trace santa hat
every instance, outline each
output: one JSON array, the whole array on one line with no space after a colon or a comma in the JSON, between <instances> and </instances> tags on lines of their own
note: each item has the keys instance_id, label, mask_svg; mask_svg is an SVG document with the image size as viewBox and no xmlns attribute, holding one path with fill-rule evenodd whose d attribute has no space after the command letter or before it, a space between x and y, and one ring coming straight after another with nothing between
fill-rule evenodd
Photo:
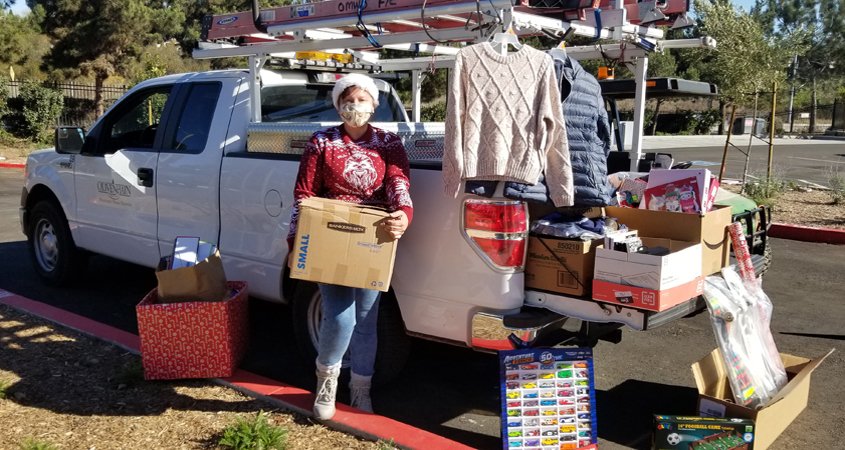
<instances>
[{"instance_id":1,"label":"santa hat","mask_svg":"<svg viewBox=\"0 0 845 450\"><path fill-rule=\"evenodd\" d=\"M339 99L342 93L348 88L354 86L365 91L370 94L374 101L374 106L378 106L379 91L378 90L373 79L365 75L356 73L351 73L336 81L332 91L332 98L335 108L339 110Z\"/></svg>"}]
</instances>

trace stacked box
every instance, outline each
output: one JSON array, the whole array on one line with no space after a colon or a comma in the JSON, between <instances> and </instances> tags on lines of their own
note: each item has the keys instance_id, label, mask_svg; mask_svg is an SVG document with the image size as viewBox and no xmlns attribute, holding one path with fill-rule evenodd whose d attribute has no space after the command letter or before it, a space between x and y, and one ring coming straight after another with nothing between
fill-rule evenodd
<instances>
[{"instance_id":1,"label":"stacked box","mask_svg":"<svg viewBox=\"0 0 845 450\"><path fill-rule=\"evenodd\" d=\"M244 354L248 344L248 295L246 282L227 282L230 293L226 300L213 302L158 303L157 289L152 289L136 307L142 360L145 379L171 379L228 377L232 375Z\"/></svg>"}]
</instances>

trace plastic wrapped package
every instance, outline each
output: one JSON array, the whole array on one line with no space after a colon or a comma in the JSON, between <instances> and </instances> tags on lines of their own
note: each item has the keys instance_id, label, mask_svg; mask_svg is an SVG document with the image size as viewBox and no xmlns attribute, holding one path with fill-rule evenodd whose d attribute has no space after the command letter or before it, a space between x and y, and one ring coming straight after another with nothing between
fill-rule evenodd
<instances>
[{"instance_id":1,"label":"plastic wrapped package","mask_svg":"<svg viewBox=\"0 0 845 450\"><path fill-rule=\"evenodd\" d=\"M722 276L708 276L705 283L704 295L717 341L725 364L734 399L737 404L752 408L759 409L779 391L788 382L785 370L770 331L772 304L756 281L743 281L737 272L729 267L722 270Z\"/></svg>"}]
</instances>

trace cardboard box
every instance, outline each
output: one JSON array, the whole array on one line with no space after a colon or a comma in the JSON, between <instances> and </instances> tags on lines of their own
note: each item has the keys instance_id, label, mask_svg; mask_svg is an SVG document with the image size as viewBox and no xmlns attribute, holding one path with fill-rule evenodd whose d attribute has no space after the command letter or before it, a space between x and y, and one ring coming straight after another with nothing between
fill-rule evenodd
<instances>
[{"instance_id":1,"label":"cardboard box","mask_svg":"<svg viewBox=\"0 0 845 450\"><path fill-rule=\"evenodd\" d=\"M729 263L730 249L730 240L726 228L731 222L732 215L730 206L715 206L713 210L704 215L678 213L663 211L654 211L620 207L607 207L606 212L608 216L616 218L630 228L638 230L640 236L661 238L702 243L701 259L702 263L702 277L718 272Z\"/></svg>"},{"instance_id":2,"label":"cardboard box","mask_svg":"<svg viewBox=\"0 0 845 450\"><path fill-rule=\"evenodd\" d=\"M830 350L827 354L815 359L811 359L780 353L789 379L788 384L759 411L734 404L732 394L720 351L717 349L691 366L699 393L698 410L702 416L745 418L754 420L756 425L755 449L760 450L767 449L786 428L806 407L808 402L811 374L834 350Z\"/></svg>"},{"instance_id":3,"label":"cardboard box","mask_svg":"<svg viewBox=\"0 0 845 450\"><path fill-rule=\"evenodd\" d=\"M578 296L589 295L593 277L595 249L603 243L601 239L587 241L544 236L533 236L529 236L528 253L525 270L525 288L553 293Z\"/></svg>"},{"instance_id":4,"label":"cardboard box","mask_svg":"<svg viewBox=\"0 0 845 450\"><path fill-rule=\"evenodd\" d=\"M248 344L248 301L247 284L243 282L227 282L232 294L223 301L213 302L158 303L158 290L153 288L136 307L141 353L145 379L217 378L231 376L245 352Z\"/></svg>"},{"instance_id":5,"label":"cardboard box","mask_svg":"<svg viewBox=\"0 0 845 450\"><path fill-rule=\"evenodd\" d=\"M664 290L685 284L701 276L701 271L698 263L701 259L702 245L695 242L687 242L668 239L650 238L642 238L643 245L650 248L656 248L661 247L670 250L669 254L661 256L639 253L631 253L603 248L596 248L594 276L595 279L623 285L635 286L655 290Z\"/></svg>"},{"instance_id":6,"label":"cardboard box","mask_svg":"<svg viewBox=\"0 0 845 450\"><path fill-rule=\"evenodd\" d=\"M732 419L700 417L654 415L655 429L653 436L652 445L652 450L708 450L712 449L749 450L754 449L755 431L755 425L753 421L748 419Z\"/></svg>"},{"instance_id":7,"label":"cardboard box","mask_svg":"<svg viewBox=\"0 0 845 450\"><path fill-rule=\"evenodd\" d=\"M595 279L593 283L593 289L592 298L598 301L616 304L633 308L654 311L663 311L700 295L703 291L703 279L699 277L692 281L675 287L662 290L656 290L638 287L617 284Z\"/></svg>"},{"instance_id":8,"label":"cardboard box","mask_svg":"<svg viewBox=\"0 0 845 450\"><path fill-rule=\"evenodd\" d=\"M300 202L300 212L291 265L291 278L352 287L387 291L391 281L397 242L379 224L389 213L377 208L360 206L345 202L312 197Z\"/></svg>"}]
</instances>

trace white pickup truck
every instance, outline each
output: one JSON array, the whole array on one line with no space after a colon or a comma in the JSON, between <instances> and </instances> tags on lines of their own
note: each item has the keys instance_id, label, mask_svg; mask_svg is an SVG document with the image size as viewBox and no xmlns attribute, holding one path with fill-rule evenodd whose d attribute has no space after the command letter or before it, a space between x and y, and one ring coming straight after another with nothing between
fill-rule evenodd
<instances>
[{"instance_id":1,"label":"white pickup truck","mask_svg":"<svg viewBox=\"0 0 845 450\"><path fill-rule=\"evenodd\" d=\"M101 254L153 268L171 252L175 236L191 235L219 245L228 280L247 280L251 297L290 304L298 343L305 354L313 354L318 335L319 295L314 284L288 278L285 263L293 187L304 143L313 132L338 121L330 100L332 73L262 71L261 122L250 121L249 71L231 70L165 76L140 83L112 106L86 133L76 128L57 129L56 148L37 152L28 157L20 210L22 227L38 274L53 285L73 282L89 253ZM441 167L443 123L410 123L398 97L388 83L379 80L381 102L375 117L376 124L403 137L411 164L411 190L416 217L399 245L391 288L382 300L377 371L386 379L399 372L407 356L409 335L490 351L520 346L555 345L575 337L588 344L610 329L616 338L622 324L641 330L678 318L698 309L695 300L662 313L651 313L574 298L524 290L523 277L529 214L527 204L498 197L485 199L467 194L454 199L444 195Z\"/></svg>"}]
</instances>

